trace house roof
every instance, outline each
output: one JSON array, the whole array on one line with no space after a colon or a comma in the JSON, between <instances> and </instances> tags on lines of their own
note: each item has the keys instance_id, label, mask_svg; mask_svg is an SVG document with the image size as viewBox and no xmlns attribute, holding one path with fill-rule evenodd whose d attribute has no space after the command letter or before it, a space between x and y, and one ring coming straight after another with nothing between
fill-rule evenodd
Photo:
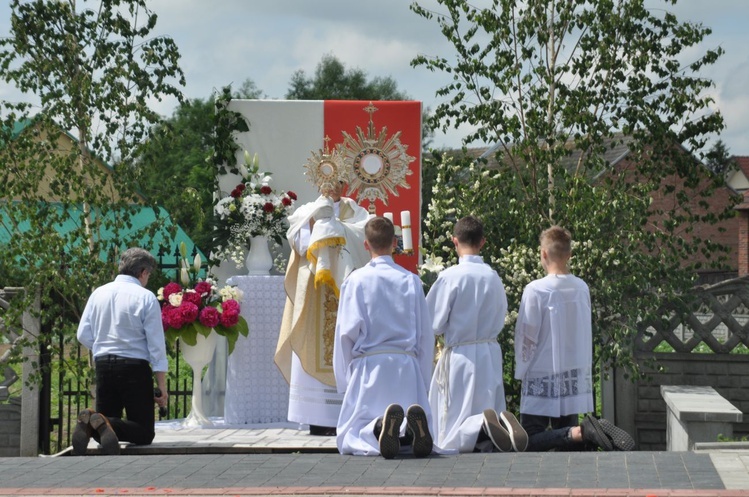
<instances>
[{"instance_id":1,"label":"house roof","mask_svg":"<svg viewBox=\"0 0 749 497\"><path fill-rule=\"evenodd\" d=\"M136 210L130 219L130 224L120 230L118 234L118 238L128 238L140 231L148 228L156 223L163 223L163 229L157 230L151 241L144 236L137 241L138 245L148 250L159 260L160 250L164 255L163 264L172 264L174 260L175 247L184 242L188 249L188 253L192 253L193 247L205 262L205 256L179 225L173 223L167 211L160 207L156 209L150 207L138 205L131 205ZM54 227L57 233L63 236L78 228L82 213L82 206L69 206L63 222ZM0 208L0 245L8 243L15 232L8 228L10 221L5 211ZM114 238L114 234L111 230L103 229L100 234L102 239L109 239ZM28 223L23 223L18 228L22 233L31 229ZM60 212L66 207L59 203L49 203ZM170 229L175 229L175 238L171 240L168 233ZM103 261L107 255L104 249L99 255ZM106 218L114 218L118 213L110 212ZM123 245L120 249L129 248Z\"/></svg>"},{"instance_id":2,"label":"house roof","mask_svg":"<svg viewBox=\"0 0 749 497\"><path fill-rule=\"evenodd\" d=\"M604 138L603 143L605 150L603 156L604 162L611 166L615 165L629 154L629 146L635 139L630 136L618 133L608 137ZM487 161L487 168L499 168L496 158L497 153L504 152L500 144L495 144L490 147L476 148L471 148L467 149L467 154L477 159L481 158ZM583 151L576 148L573 141L570 141L564 146L571 152L561 160L561 164L566 168L574 168L579 161Z\"/></svg>"},{"instance_id":3,"label":"house roof","mask_svg":"<svg viewBox=\"0 0 749 497\"><path fill-rule=\"evenodd\" d=\"M731 158L747 179L749 177L749 156L732 156Z\"/></svg>"}]
</instances>

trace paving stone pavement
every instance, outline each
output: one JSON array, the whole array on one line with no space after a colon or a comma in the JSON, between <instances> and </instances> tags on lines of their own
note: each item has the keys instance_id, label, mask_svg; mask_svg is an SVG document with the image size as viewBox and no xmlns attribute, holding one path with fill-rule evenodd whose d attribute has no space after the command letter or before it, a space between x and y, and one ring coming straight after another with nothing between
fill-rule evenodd
<instances>
[{"instance_id":1,"label":"paving stone pavement","mask_svg":"<svg viewBox=\"0 0 749 497\"><path fill-rule=\"evenodd\" d=\"M307 495L512 496L672 496L749 496L749 450L693 452L620 452L465 454L417 459L405 454L392 460L375 457L342 456L333 451L334 439L330 437L311 437L304 431L286 426L260 427L251 430L219 426L214 429L182 428L167 429L162 426L149 454L128 446L121 456L70 456L68 451L54 457L24 458L0 458L0 495Z\"/></svg>"}]
</instances>

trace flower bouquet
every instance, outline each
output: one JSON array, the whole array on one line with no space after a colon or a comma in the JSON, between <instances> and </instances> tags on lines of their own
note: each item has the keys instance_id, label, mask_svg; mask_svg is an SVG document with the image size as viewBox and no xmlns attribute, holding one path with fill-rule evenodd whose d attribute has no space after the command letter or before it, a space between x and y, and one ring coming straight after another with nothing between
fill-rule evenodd
<instances>
[{"instance_id":1,"label":"flower bouquet","mask_svg":"<svg viewBox=\"0 0 749 497\"><path fill-rule=\"evenodd\" d=\"M201 265L200 254L196 255L192 265L187 265L186 254L186 247L183 242L180 247L182 255L180 283L172 282L159 289L157 296L162 303L162 321L168 343L172 343L178 338L188 345L196 345L198 333L206 337L214 330L218 334L227 338L229 354L233 350L239 335L248 336L248 326L246 321L240 314L241 290L228 285L218 289L214 281L209 278L202 280L197 278Z\"/></svg>"},{"instance_id":2,"label":"flower bouquet","mask_svg":"<svg viewBox=\"0 0 749 497\"><path fill-rule=\"evenodd\" d=\"M287 216L292 212L297 196L293 191L283 192L274 191L269 185L271 178L270 173L260 173L257 154L253 158L245 151L245 164L239 168L244 179L229 194L218 201L215 207L215 241L220 248L219 255L228 257L241 267L246 250L252 237L263 236L281 244L288 228Z\"/></svg>"}]
</instances>

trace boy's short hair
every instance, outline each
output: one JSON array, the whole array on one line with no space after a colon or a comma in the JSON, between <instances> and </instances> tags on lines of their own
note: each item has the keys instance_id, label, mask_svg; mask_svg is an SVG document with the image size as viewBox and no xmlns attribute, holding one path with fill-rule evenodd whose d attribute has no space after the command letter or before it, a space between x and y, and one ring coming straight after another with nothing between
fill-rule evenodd
<instances>
[{"instance_id":1,"label":"boy's short hair","mask_svg":"<svg viewBox=\"0 0 749 497\"><path fill-rule=\"evenodd\" d=\"M393 224L389 219L382 217L374 217L365 224L365 237L371 249L375 251L382 251L392 247L395 234Z\"/></svg>"},{"instance_id":2,"label":"boy's short hair","mask_svg":"<svg viewBox=\"0 0 749 497\"><path fill-rule=\"evenodd\" d=\"M470 215L462 218L456 222L454 229L454 235L461 244L473 247L478 247L484 238L484 232L483 223L476 217Z\"/></svg>"},{"instance_id":3,"label":"boy's short hair","mask_svg":"<svg viewBox=\"0 0 749 497\"><path fill-rule=\"evenodd\" d=\"M540 240L541 248L546 249L549 259L557 260L571 256L571 250L572 238L569 231L559 226L555 225L543 231L540 236Z\"/></svg>"}]
</instances>

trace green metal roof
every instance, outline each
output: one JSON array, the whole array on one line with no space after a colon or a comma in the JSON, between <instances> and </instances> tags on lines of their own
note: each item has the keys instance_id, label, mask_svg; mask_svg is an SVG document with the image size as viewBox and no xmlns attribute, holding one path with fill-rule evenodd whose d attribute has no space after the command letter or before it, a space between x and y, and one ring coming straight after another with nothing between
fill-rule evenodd
<instances>
[{"instance_id":1,"label":"green metal roof","mask_svg":"<svg viewBox=\"0 0 749 497\"><path fill-rule=\"evenodd\" d=\"M130 223L119 230L118 234L120 239L130 238L157 223L162 224L163 228L155 232L153 238L143 235L137 244L151 252L158 261L161 248L164 255L162 260L165 265L175 263L174 253L176 248L184 241L190 255L195 249L205 262L206 257L179 225L173 223L167 211L160 207L155 209L147 206L133 205L129 207L134 210L130 217ZM83 217L82 206L76 205L65 207L59 203L51 203L47 206L54 208L63 221L53 226L55 231L63 236L79 228ZM0 245L9 242L14 233L9 228L10 224L8 214L5 209L0 206ZM104 240L114 239L115 235L113 231L102 228L98 233L99 239ZM30 231L30 226L27 221L18 226L18 231L24 233ZM114 220L118 213L112 211L106 215L107 220ZM169 232L172 228L176 232L172 241ZM100 255L101 259L106 259L106 252L102 251ZM67 209L67 213L62 213L63 209ZM123 245L120 249L128 248ZM79 243L86 243L83 239Z\"/></svg>"}]
</instances>

